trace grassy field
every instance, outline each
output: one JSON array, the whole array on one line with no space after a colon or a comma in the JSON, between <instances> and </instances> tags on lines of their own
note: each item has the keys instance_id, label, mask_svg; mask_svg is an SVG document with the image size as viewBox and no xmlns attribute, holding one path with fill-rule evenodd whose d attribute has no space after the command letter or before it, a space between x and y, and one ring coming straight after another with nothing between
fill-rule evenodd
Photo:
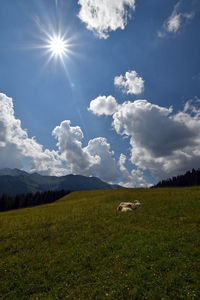
<instances>
[{"instance_id":1,"label":"grassy field","mask_svg":"<svg viewBox=\"0 0 200 300\"><path fill-rule=\"evenodd\" d=\"M190 188L111 190L83 192L74 192L54 203L31 208L22 209L6 212L0 214L0 299L123 299L200 299L200 187ZM117 212L116 208L121 201L132 201L137 198L142 204L140 208L132 212L127 213Z\"/></svg>"}]
</instances>

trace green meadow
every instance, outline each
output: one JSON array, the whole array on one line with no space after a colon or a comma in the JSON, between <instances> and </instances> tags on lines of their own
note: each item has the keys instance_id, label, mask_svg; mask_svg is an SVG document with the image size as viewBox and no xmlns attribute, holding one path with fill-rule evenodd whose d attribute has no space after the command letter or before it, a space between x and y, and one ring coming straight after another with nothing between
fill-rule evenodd
<instances>
[{"instance_id":1,"label":"green meadow","mask_svg":"<svg viewBox=\"0 0 200 300\"><path fill-rule=\"evenodd\" d=\"M0 299L123 299L200 299L200 186L191 188L176 188L109 190L74 192L53 203L30 208L16 210L0 213ZM137 198L141 203L141 207L134 211L125 213L117 211L117 207L121 201L132 201Z\"/></svg>"}]
</instances>

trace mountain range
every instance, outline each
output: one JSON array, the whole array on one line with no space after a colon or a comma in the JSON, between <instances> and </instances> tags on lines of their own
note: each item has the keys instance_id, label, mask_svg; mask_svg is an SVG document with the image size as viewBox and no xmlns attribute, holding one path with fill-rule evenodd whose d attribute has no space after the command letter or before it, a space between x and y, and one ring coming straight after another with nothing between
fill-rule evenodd
<instances>
[{"instance_id":1,"label":"mountain range","mask_svg":"<svg viewBox=\"0 0 200 300\"><path fill-rule=\"evenodd\" d=\"M40 191L40 192L50 190L54 191L63 189L72 191L89 190L107 189L111 189L124 188L118 185L112 185L105 182L96 177L88 177L80 175L72 175L72 174L64 176L59 177L53 176L44 176L37 173L33 173L31 174L19 169L12 169L6 168L0 170L0 196L5 193L10 196L14 196L18 194L33 193Z\"/></svg>"}]
</instances>

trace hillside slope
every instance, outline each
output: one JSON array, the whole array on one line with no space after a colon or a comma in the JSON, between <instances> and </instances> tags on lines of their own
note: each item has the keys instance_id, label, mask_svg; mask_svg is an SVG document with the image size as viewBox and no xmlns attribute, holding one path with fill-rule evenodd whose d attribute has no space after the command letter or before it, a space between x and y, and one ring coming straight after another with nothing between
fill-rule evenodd
<instances>
[{"instance_id":1,"label":"hillside slope","mask_svg":"<svg viewBox=\"0 0 200 300\"><path fill-rule=\"evenodd\" d=\"M29 193L29 192L34 193L38 191L43 192L41 191L54 190L63 190L61 189L74 191L87 190L91 190L108 189L123 188L116 185L111 185L103 181L96 177L89 177L78 175L68 175L59 177L53 176L43 176L39 174L35 173L31 174L27 173L27 172L16 169L2 169L0 172L0 197L4 193L10 196L15 196L16 194Z\"/></svg>"},{"instance_id":2,"label":"hillside slope","mask_svg":"<svg viewBox=\"0 0 200 300\"><path fill-rule=\"evenodd\" d=\"M1 239L0 248L0 293L3 299L199 299L200 272L200 255L199 251L200 241L199 229L200 219L200 188L171 189L144 189L74 192L52 204L2 213L0 215L0 235ZM120 201L132 201L138 198L142 204L140 208L130 213L120 213L116 209Z\"/></svg>"}]
</instances>

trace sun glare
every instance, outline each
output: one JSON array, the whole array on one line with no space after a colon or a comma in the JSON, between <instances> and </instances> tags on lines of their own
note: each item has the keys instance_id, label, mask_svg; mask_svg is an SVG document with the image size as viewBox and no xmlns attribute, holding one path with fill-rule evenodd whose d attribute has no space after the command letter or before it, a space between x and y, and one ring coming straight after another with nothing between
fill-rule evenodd
<instances>
[{"instance_id":1,"label":"sun glare","mask_svg":"<svg viewBox=\"0 0 200 300\"><path fill-rule=\"evenodd\" d=\"M66 55L67 49L67 44L66 40L65 40L59 36L54 36L56 37L51 37L50 42L49 40L48 48L52 55L57 57L58 56L63 57L61 56Z\"/></svg>"},{"instance_id":2,"label":"sun glare","mask_svg":"<svg viewBox=\"0 0 200 300\"><path fill-rule=\"evenodd\" d=\"M49 46L50 50L52 51L55 56L59 55L59 56L64 54L67 49L66 40L65 42L62 38L58 37L55 37L51 39Z\"/></svg>"}]
</instances>

